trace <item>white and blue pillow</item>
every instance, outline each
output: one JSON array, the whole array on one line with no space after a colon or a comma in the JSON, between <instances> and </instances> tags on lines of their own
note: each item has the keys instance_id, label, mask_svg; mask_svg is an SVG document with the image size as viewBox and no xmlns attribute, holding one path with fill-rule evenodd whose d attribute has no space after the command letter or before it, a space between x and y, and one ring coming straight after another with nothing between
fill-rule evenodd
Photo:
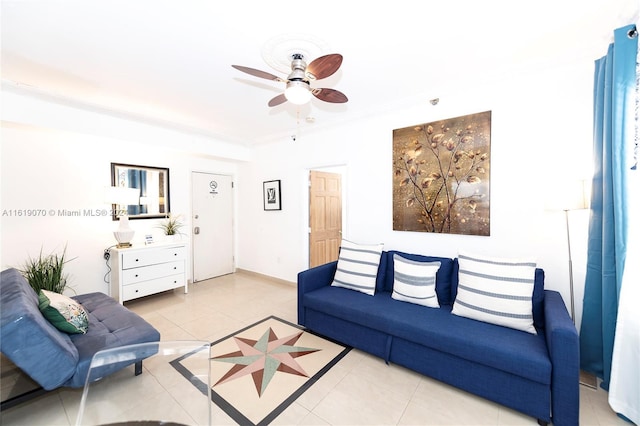
<instances>
[{"instance_id":1,"label":"white and blue pillow","mask_svg":"<svg viewBox=\"0 0 640 426\"><path fill-rule=\"evenodd\" d=\"M333 286L346 288L364 293L370 295L375 295L376 278L383 248L383 244L374 244L366 245L356 243L343 239L341 245L337 268L332 285Z\"/></svg>"},{"instance_id":2,"label":"white and blue pillow","mask_svg":"<svg viewBox=\"0 0 640 426\"><path fill-rule=\"evenodd\" d=\"M533 322L533 314L532 299L535 277L536 262L531 259L515 259L495 258L469 253L460 253L458 258L459 266L459 280L456 298L452 310L453 314L536 334Z\"/></svg>"},{"instance_id":3,"label":"white and blue pillow","mask_svg":"<svg viewBox=\"0 0 640 426\"><path fill-rule=\"evenodd\" d=\"M393 254L394 268L394 277L392 298L398 300L429 307L440 308L436 293L436 274L442 264L439 262L423 262L407 259L397 254Z\"/></svg>"}]
</instances>

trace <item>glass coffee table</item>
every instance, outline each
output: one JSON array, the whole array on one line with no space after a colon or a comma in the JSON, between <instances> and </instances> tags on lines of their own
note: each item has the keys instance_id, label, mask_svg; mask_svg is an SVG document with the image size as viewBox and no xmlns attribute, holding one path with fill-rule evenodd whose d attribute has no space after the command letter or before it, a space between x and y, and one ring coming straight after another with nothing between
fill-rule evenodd
<instances>
[{"instance_id":1,"label":"glass coffee table","mask_svg":"<svg viewBox=\"0 0 640 426\"><path fill-rule=\"evenodd\" d=\"M75 425L137 425L141 426L162 425L210 425L212 412L210 373L210 343L205 341L162 341L158 342L138 344L100 351L93 357L84 389ZM103 377L101 371L108 370L110 365L129 362L140 357L147 357L143 362L143 373L137 376L132 373L133 366Z\"/></svg>"}]
</instances>

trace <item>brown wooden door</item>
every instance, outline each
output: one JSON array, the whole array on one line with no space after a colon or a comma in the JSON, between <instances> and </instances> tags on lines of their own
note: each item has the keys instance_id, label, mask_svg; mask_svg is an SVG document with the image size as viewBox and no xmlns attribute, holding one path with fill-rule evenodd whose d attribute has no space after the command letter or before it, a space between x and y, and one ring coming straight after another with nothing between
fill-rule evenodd
<instances>
[{"instance_id":1,"label":"brown wooden door","mask_svg":"<svg viewBox=\"0 0 640 426\"><path fill-rule=\"evenodd\" d=\"M341 178L340 174L317 171L310 171L310 190L309 195L310 203L309 246L310 257L309 262L311 267L337 260L341 242L342 226L342 199Z\"/></svg>"}]
</instances>

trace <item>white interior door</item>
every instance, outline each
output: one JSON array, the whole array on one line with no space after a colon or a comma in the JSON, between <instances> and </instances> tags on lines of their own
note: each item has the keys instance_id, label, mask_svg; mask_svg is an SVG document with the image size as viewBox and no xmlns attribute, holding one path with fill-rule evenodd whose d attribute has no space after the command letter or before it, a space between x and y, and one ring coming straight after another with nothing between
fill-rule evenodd
<instances>
[{"instance_id":1,"label":"white interior door","mask_svg":"<svg viewBox=\"0 0 640 426\"><path fill-rule=\"evenodd\" d=\"M192 172L192 233L193 251L192 255L193 267L193 281L195 282L234 272L233 229L233 184L231 176L198 172Z\"/></svg>"}]
</instances>

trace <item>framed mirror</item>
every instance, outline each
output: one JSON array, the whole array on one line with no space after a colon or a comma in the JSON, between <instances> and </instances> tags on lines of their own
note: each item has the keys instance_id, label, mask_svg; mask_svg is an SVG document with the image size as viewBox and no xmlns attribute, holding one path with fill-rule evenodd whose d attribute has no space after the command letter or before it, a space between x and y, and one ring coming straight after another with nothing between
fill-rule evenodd
<instances>
[{"instance_id":1,"label":"framed mirror","mask_svg":"<svg viewBox=\"0 0 640 426\"><path fill-rule=\"evenodd\" d=\"M169 172L169 168L164 168L116 163L111 163L111 184L113 187L126 188L133 188L138 189L139 199L134 201L127 201L126 206L121 203L113 202L113 220L118 220L117 212L125 209L130 219L162 218L167 216L170 212Z\"/></svg>"}]
</instances>

